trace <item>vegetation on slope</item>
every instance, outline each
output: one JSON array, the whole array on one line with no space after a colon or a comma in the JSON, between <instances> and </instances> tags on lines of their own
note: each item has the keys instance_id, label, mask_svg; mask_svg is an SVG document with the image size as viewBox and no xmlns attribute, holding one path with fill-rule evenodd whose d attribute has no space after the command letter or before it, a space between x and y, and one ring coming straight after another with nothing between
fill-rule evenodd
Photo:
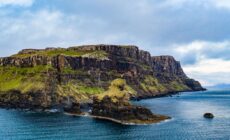
<instances>
[{"instance_id":1,"label":"vegetation on slope","mask_svg":"<svg viewBox=\"0 0 230 140\"><path fill-rule=\"evenodd\" d=\"M14 67L15 66L0 67L0 92L6 92L12 90L17 90L23 92L21 93L25 93L31 91L43 90L45 86L45 82L46 78L45 77L45 73L51 69L52 69L51 66L45 66L42 65L38 66L26 68Z\"/></svg>"},{"instance_id":2,"label":"vegetation on slope","mask_svg":"<svg viewBox=\"0 0 230 140\"><path fill-rule=\"evenodd\" d=\"M85 57L101 59L108 59L108 54L106 52L102 51L98 51L84 50L79 50L69 49L57 48L59 49L42 50L31 51L30 53L19 53L12 56L13 57L20 58L24 58L29 57L35 55L39 55L52 57L54 56L61 55L77 57L81 56Z\"/></svg>"},{"instance_id":3,"label":"vegetation on slope","mask_svg":"<svg viewBox=\"0 0 230 140\"><path fill-rule=\"evenodd\" d=\"M141 88L142 89L146 92L157 93L161 93L173 91L180 91L189 90L189 87L187 86L181 81L175 77L176 78L172 81L167 81L167 83L160 83L158 80L158 79L151 75L146 75L144 79L140 84Z\"/></svg>"},{"instance_id":4,"label":"vegetation on slope","mask_svg":"<svg viewBox=\"0 0 230 140\"><path fill-rule=\"evenodd\" d=\"M190 89L187 87L187 86L180 82L175 80L175 81L170 82L169 84L165 84L166 88L167 86L169 90L170 89L172 91L182 91Z\"/></svg>"},{"instance_id":5,"label":"vegetation on slope","mask_svg":"<svg viewBox=\"0 0 230 140\"><path fill-rule=\"evenodd\" d=\"M92 95L96 95L104 92L104 89L100 87L94 86L89 86L85 84L82 81L72 80L65 84L58 85L57 92L60 96L66 97L69 96L73 97L77 100L83 102L89 100Z\"/></svg>"},{"instance_id":6,"label":"vegetation on slope","mask_svg":"<svg viewBox=\"0 0 230 140\"><path fill-rule=\"evenodd\" d=\"M106 96L112 97L111 98L113 102L117 102L118 100L118 98L122 98L128 100L129 100L130 96L135 95L136 95L136 91L131 88L126 82L124 79L123 79L117 78L119 79L116 79L112 81L110 87L109 85L109 89L102 94L98 95L98 99L101 100Z\"/></svg>"},{"instance_id":7,"label":"vegetation on slope","mask_svg":"<svg viewBox=\"0 0 230 140\"><path fill-rule=\"evenodd\" d=\"M146 75L144 80L142 81L140 85L141 85L141 87L145 92L149 92L154 93L162 92L166 91L166 88L160 83L159 83L157 79L150 75Z\"/></svg>"},{"instance_id":8,"label":"vegetation on slope","mask_svg":"<svg viewBox=\"0 0 230 140\"><path fill-rule=\"evenodd\" d=\"M93 52L84 54L83 56L82 54L82 57L93 58L103 60L108 60L108 54L104 51L95 51Z\"/></svg>"}]
</instances>

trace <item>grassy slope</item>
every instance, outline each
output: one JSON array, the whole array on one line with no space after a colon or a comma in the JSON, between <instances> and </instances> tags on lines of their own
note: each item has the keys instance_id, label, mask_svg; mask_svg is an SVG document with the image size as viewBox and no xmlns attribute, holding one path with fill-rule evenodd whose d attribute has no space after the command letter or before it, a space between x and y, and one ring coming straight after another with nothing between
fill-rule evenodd
<instances>
[{"instance_id":1,"label":"grassy slope","mask_svg":"<svg viewBox=\"0 0 230 140\"><path fill-rule=\"evenodd\" d=\"M36 51L32 53L28 54L16 54L11 57L24 58L29 57L35 55L49 56L50 57L56 56L61 54L67 56L71 56L78 57L78 56L94 58L101 59L108 59L108 54L106 52L102 51L93 51L79 50L75 51L77 50L67 49L57 49L53 50L44 50Z\"/></svg>"},{"instance_id":2,"label":"grassy slope","mask_svg":"<svg viewBox=\"0 0 230 140\"><path fill-rule=\"evenodd\" d=\"M75 80L70 80L68 83L64 84L58 85L57 92L59 95L64 97L69 96L73 97L77 100L80 100L82 102L89 100L89 99L92 95L96 95L104 92L104 89L100 87L94 86L88 86L81 81Z\"/></svg>"},{"instance_id":3,"label":"grassy slope","mask_svg":"<svg viewBox=\"0 0 230 140\"><path fill-rule=\"evenodd\" d=\"M35 91L44 90L47 83L47 71L55 71L55 69L50 66L45 66L39 65L41 66L30 67L32 68L9 67L0 67L0 75L1 73L0 82L0 92L6 92L12 90L18 90L22 92L22 93L26 93L30 91ZM111 82L111 85L105 93L105 89L96 85L94 86L90 86L86 84L82 81L74 79L69 79L68 83L62 84L57 86L57 93L63 96L71 96L76 97L81 100L87 100L93 95L97 95L103 93L112 96L123 96L119 88L125 88L122 92L126 92L132 94L136 92L127 84L125 80L118 78ZM156 93L160 93L170 91L168 90L181 91L189 88L176 80L166 84L159 83L157 79L150 75L146 75L144 80L140 84L140 88L146 92ZM81 70L73 70L70 68L65 68L62 70L62 74L68 74L85 75L85 72Z\"/></svg>"},{"instance_id":4,"label":"grassy slope","mask_svg":"<svg viewBox=\"0 0 230 140\"><path fill-rule=\"evenodd\" d=\"M112 81L110 87L109 85L109 89L102 94L98 95L98 99L102 100L106 95L110 97L111 97L113 102L117 102L119 98L120 99L124 99L128 100L130 96L135 95L136 95L136 91L131 88L126 82L124 79L116 78L118 79L116 79Z\"/></svg>"},{"instance_id":5,"label":"grassy slope","mask_svg":"<svg viewBox=\"0 0 230 140\"><path fill-rule=\"evenodd\" d=\"M181 91L189 89L186 85L183 84L180 80L176 79L173 81L169 81L169 83L160 83L157 78L154 78L156 77L150 75L146 75L144 80L140 83L140 87L146 92L157 93L161 93L169 91Z\"/></svg>"},{"instance_id":6,"label":"grassy slope","mask_svg":"<svg viewBox=\"0 0 230 140\"><path fill-rule=\"evenodd\" d=\"M18 90L24 93L35 90L43 90L45 86L45 82L46 78L45 79L45 74L48 70L53 69L49 66L37 66L29 68L24 68L14 67L10 66L12 67L0 67L0 92L6 92L12 90Z\"/></svg>"}]
</instances>

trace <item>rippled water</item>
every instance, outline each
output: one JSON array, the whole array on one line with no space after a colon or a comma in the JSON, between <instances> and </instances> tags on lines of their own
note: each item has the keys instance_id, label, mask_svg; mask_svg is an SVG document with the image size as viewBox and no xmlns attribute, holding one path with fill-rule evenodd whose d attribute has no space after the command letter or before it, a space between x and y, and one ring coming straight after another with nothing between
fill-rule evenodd
<instances>
[{"instance_id":1,"label":"rippled water","mask_svg":"<svg viewBox=\"0 0 230 140\"><path fill-rule=\"evenodd\" d=\"M151 125L139 126L126 126L106 121L98 120L82 117L73 117L61 114L52 114L36 113L22 112L14 110L8 110L0 109L0 138L5 140L10 139L16 140L25 139L51 139L55 140L60 139L71 139L75 140L80 139L107 140L133 140L164 139L176 140L191 139L197 140L204 139L223 139L230 140L230 91L206 91L208 92L185 93L178 96L145 100L139 102L135 102L135 104L140 104L149 108L156 113L169 115L174 119L161 123ZM213 120L204 119L202 115L206 112L210 112L214 113L215 117Z\"/></svg>"}]
</instances>

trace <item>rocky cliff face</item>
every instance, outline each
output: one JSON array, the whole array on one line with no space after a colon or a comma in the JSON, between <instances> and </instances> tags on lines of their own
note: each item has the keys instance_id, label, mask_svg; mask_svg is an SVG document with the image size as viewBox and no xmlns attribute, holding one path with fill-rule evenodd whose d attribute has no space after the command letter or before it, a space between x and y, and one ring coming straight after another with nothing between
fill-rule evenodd
<instances>
[{"instance_id":1,"label":"rocky cliff face","mask_svg":"<svg viewBox=\"0 0 230 140\"><path fill-rule=\"evenodd\" d=\"M133 88L138 93L131 98L144 98L162 96L172 93L183 91L195 91L204 90L198 81L188 78L181 68L180 63L171 56L151 56L148 52L140 50L135 46L101 45L90 45L86 46L72 47L66 49L60 48L49 48L42 50L27 49L21 51L17 54L9 57L0 58L0 71L1 75L0 82L0 105L5 106L15 106L21 103L23 108L30 104L35 107L48 108L62 104L68 108L68 106L75 105L79 103L92 103L93 96L98 95L107 90L110 84L114 79L121 78L125 80L129 86Z\"/></svg>"}]
</instances>

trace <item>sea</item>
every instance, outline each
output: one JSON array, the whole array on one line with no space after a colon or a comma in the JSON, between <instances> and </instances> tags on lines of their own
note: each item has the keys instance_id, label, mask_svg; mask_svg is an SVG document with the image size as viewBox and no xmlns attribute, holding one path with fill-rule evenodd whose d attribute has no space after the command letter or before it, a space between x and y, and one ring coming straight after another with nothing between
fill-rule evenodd
<instances>
[{"instance_id":1,"label":"sea","mask_svg":"<svg viewBox=\"0 0 230 140\"><path fill-rule=\"evenodd\" d=\"M115 123L109 121L93 119L88 117L76 117L70 116L60 113L40 113L12 110L0 109L0 139L3 140L67 140L230 140L230 90L208 90L210 91L198 92L188 92L178 94L171 97L166 97L142 100L137 102L133 102L133 104L141 105L149 108L155 113L167 115L172 117L172 119L160 123L148 125L123 125ZM214 113L215 119L204 119L203 114L207 112Z\"/></svg>"}]
</instances>

